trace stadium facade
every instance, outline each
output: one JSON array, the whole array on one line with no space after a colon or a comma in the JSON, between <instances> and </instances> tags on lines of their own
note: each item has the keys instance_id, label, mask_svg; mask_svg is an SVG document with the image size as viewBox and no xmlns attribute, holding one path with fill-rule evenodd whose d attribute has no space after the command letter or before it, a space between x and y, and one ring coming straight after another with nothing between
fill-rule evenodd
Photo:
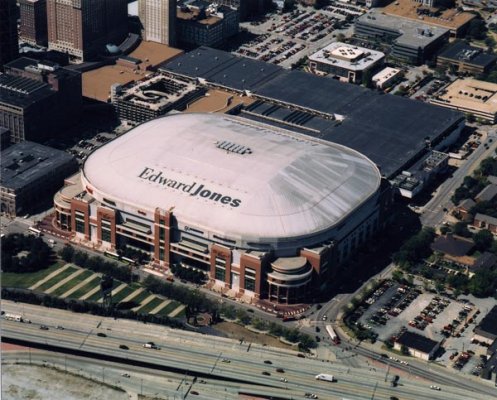
<instances>
[{"instance_id":1,"label":"stadium facade","mask_svg":"<svg viewBox=\"0 0 497 400\"><path fill-rule=\"evenodd\" d=\"M334 267L346 259L380 228L383 202L381 175L376 165L361 153L343 146L284 129L233 116L214 114L175 114L145 123L93 152L88 158L79 174L66 181L66 186L57 193L54 199L58 227L73 232L74 240L87 243L101 250L114 250L127 245L148 252L159 270L176 263L202 271L208 275L214 289L236 296L254 299L266 299L278 303L295 303L308 299L313 289L336 271Z\"/></svg>"}]
</instances>

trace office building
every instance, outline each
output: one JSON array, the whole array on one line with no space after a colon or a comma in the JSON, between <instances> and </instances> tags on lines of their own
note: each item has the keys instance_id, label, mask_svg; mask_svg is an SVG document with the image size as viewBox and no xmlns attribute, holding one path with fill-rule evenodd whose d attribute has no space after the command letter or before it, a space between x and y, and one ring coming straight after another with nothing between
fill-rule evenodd
<instances>
[{"instance_id":1,"label":"office building","mask_svg":"<svg viewBox=\"0 0 497 400\"><path fill-rule=\"evenodd\" d=\"M436 0L421 0L417 1L409 0L398 0L390 2L381 10L384 14L398 18L415 22L421 21L428 26L443 28L448 29L452 37L459 37L464 35L468 28L471 22L476 16L476 14L462 11L460 7L446 8L445 7L433 8L428 7L423 3L424 1L436 3Z\"/></svg>"},{"instance_id":2,"label":"office building","mask_svg":"<svg viewBox=\"0 0 497 400\"><path fill-rule=\"evenodd\" d=\"M450 84L440 95L430 100L430 103L449 108L458 110L473 115L478 118L488 121L493 124L497 123L497 84L468 78L469 79L459 79Z\"/></svg>"},{"instance_id":3,"label":"office building","mask_svg":"<svg viewBox=\"0 0 497 400\"><path fill-rule=\"evenodd\" d=\"M472 337L482 343L486 343L490 346L497 338L497 306L494 306L487 314L478 325L474 330L474 334L476 334Z\"/></svg>"},{"instance_id":4,"label":"office building","mask_svg":"<svg viewBox=\"0 0 497 400\"><path fill-rule=\"evenodd\" d=\"M57 190L63 185L64 179L75 172L78 167L76 160L70 155L65 152L28 141L16 144L1 152L1 165L2 173L0 179L0 192L1 212L13 216L34 212L36 207L41 205L52 197Z\"/></svg>"},{"instance_id":5,"label":"office building","mask_svg":"<svg viewBox=\"0 0 497 400\"><path fill-rule=\"evenodd\" d=\"M487 53L481 48L471 46L463 41L457 41L451 45L437 56L437 66L442 67L446 67L450 65L454 66L459 73L469 73L475 75L485 74L495 66L497 62L497 55Z\"/></svg>"},{"instance_id":6,"label":"office building","mask_svg":"<svg viewBox=\"0 0 497 400\"><path fill-rule=\"evenodd\" d=\"M79 178L56 194L54 200L58 226L74 233L74 239L105 250L127 245L149 252L160 269L177 263L201 271L209 277L214 289L249 299L265 298L276 303L293 303L305 301L325 276L333 276L339 262L349 258L359 246L367 242L379 227L379 204L381 176L376 166L360 153L336 144L314 140L298 133L228 115L200 113L189 114L181 113L153 120L143 124L92 153L85 162Z\"/></svg>"},{"instance_id":7,"label":"office building","mask_svg":"<svg viewBox=\"0 0 497 400\"><path fill-rule=\"evenodd\" d=\"M176 46L176 0L139 0L138 8L139 18L143 28L142 31L142 38L147 41L156 42L170 46Z\"/></svg>"},{"instance_id":8,"label":"office building","mask_svg":"<svg viewBox=\"0 0 497 400\"><path fill-rule=\"evenodd\" d=\"M324 48L309 56L309 66L312 71L319 74L324 74L339 78L340 80L353 83L361 83L366 72L371 73L379 69L383 65L385 54L381 52L344 43L338 42L333 42Z\"/></svg>"},{"instance_id":9,"label":"office building","mask_svg":"<svg viewBox=\"0 0 497 400\"><path fill-rule=\"evenodd\" d=\"M204 46L217 47L226 42L226 40L235 35L239 32L239 11L234 8L226 6L221 6L201 0L188 0L178 4L177 12L177 22L178 42L183 46L192 48L193 47Z\"/></svg>"},{"instance_id":10,"label":"office building","mask_svg":"<svg viewBox=\"0 0 497 400\"><path fill-rule=\"evenodd\" d=\"M372 77L372 81L375 86L380 89L384 89L391 86L400 79L403 75L403 71L398 68L386 67L377 73Z\"/></svg>"},{"instance_id":11,"label":"office building","mask_svg":"<svg viewBox=\"0 0 497 400\"><path fill-rule=\"evenodd\" d=\"M415 357L420 358L427 361L433 359L436 352L439 348L441 343L430 339L424 336L409 331L405 331L394 343L394 350L401 351L404 346L407 348L409 355Z\"/></svg>"},{"instance_id":12,"label":"office building","mask_svg":"<svg viewBox=\"0 0 497 400\"><path fill-rule=\"evenodd\" d=\"M19 0L20 12L20 37L24 42L35 45L46 46L48 45L47 14L47 5L46 0Z\"/></svg>"},{"instance_id":13,"label":"office building","mask_svg":"<svg viewBox=\"0 0 497 400\"><path fill-rule=\"evenodd\" d=\"M355 27L355 35L379 40L390 45L392 49L391 56L396 58L400 61L416 65L422 64L435 55L436 51L442 47L448 41L450 34L449 30L441 27L428 25L422 22L414 21L394 16L386 15L374 10L363 15L356 20Z\"/></svg>"},{"instance_id":14,"label":"office building","mask_svg":"<svg viewBox=\"0 0 497 400\"><path fill-rule=\"evenodd\" d=\"M112 90L112 102L116 109L118 116L122 120L140 123L162 116L172 110L184 110L189 103L203 94L205 90L191 83L183 82L177 79L163 76L159 73L145 80L143 80L136 84L134 82L124 86L118 85L113 85Z\"/></svg>"},{"instance_id":15,"label":"office building","mask_svg":"<svg viewBox=\"0 0 497 400\"><path fill-rule=\"evenodd\" d=\"M18 57L18 43L17 20L17 8L15 0L1 0L0 3L0 73L4 65Z\"/></svg>"},{"instance_id":16,"label":"office building","mask_svg":"<svg viewBox=\"0 0 497 400\"><path fill-rule=\"evenodd\" d=\"M126 37L128 32L127 21L127 2L122 0L47 0L48 32L49 49L69 54L73 61L85 61L105 53L107 44L119 45Z\"/></svg>"},{"instance_id":17,"label":"office building","mask_svg":"<svg viewBox=\"0 0 497 400\"><path fill-rule=\"evenodd\" d=\"M62 132L63 129L79 121L82 110L82 97L81 74L77 72L46 61L42 62L33 59L21 57L5 66L5 74L0 75L0 125L11 130L11 143L16 143L26 140L41 142Z\"/></svg>"}]
</instances>

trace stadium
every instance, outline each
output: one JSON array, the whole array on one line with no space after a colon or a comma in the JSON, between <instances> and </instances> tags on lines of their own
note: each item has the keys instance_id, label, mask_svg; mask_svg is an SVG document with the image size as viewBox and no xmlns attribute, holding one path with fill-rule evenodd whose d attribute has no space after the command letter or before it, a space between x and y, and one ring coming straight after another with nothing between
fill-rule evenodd
<instances>
[{"instance_id":1,"label":"stadium","mask_svg":"<svg viewBox=\"0 0 497 400\"><path fill-rule=\"evenodd\" d=\"M126 245L148 252L157 268L163 270L173 263L202 271L208 276L213 289L248 300L266 299L276 303L295 303L305 301L324 276L332 277L335 266L346 259L378 229L381 217L381 175L376 165L359 152L343 146L280 128L230 115L200 114L175 114L142 124L92 153L85 162L79 174L67 180L65 186L54 197L58 227L72 232L75 241L84 242L98 249L114 251Z\"/></svg>"}]
</instances>

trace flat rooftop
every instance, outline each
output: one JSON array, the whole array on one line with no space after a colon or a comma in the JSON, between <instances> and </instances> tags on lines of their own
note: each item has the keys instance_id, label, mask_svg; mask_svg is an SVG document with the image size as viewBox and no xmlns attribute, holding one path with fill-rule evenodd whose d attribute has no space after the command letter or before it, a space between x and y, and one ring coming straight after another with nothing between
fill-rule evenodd
<instances>
[{"instance_id":1,"label":"flat rooftop","mask_svg":"<svg viewBox=\"0 0 497 400\"><path fill-rule=\"evenodd\" d=\"M461 61L467 64L478 66L486 68L497 61L497 55L487 53L481 48L471 46L463 41L457 41L450 46L438 55L438 58L441 58L457 62Z\"/></svg>"},{"instance_id":2,"label":"flat rooftop","mask_svg":"<svg viewBox=\"0 0 497 400\"><path fill-rule=\"evenodd\" d=\"M478 326L478 328L485 332L489 333L492 335L497 335L497 306L494 306L482 320Z\"/></svg>"},{"instance_id":3,"label":"flat rooftop","mask_svg":"<svg viewBox=\"0 0 497 400\"><path fill-rule=\"evenodd\" d=\"M384 58L385 54L381 52L344 43L339 42L335 42L328 45L310 56L309 55L309 60L351 70L361 71L375 64L383 58Z\"/></svg>"},{"instance_id":4,"label":"flat rooftop","mask_svg":"<svg viewBox=\"0 0 497 400\"><path fill-rule=\"evenodd\" d=\"M183 53L183 51L166 45L154 42L148 41L142 41L138 47L132 52L128 56L138 59L142 61L141 69L151 68L155 68L162 63L172 59L177 56Z\"/></svg>"},{"instance_id":5,"label":"flat rooftop","mask_svg":"<svg viewBox=\"0 0 497 400\"><path fill-rule=\"evenodd\" d=\"M446 88L444 94L437 97L436 100L453 106L471 110L493 114L497 114L497 84L489 82L481 81L474 79L466 78L468 79L459 79L455 81Z\"/></svg>"},{"instance_id":6,"label":"flat rooftop","mask_svg":"<svg viewBox=\"0 0 497 400\"><path fill-rule=\"evenodd\" d=\"M192 79L203 79L212 86L218 86L244 93L250 92L257 102L252 106L254 113L262 116L257 120L289 128L288 117L291 121L297 112L302 112L290 129L334 143L338 143L356 150L365 155L378 165L382 173L387 177L397 174L413 156L426 149L426 136L433 141L465 119L463 114L456 111L401 97L381 93L358 86L340 82L336 80L299 71L288 71L278 66L260 61L235 56L226 52L205 47L201 47L160 66L160 70ZM343 116L343 121L337 123L333 116Z\"/></svg>"},{"instance_id":7,"label":"flat rooftop","mask_svg":"<svg viewBox=\"0 0 497 400\"><path fill-rule=\"evenodd\" d=\"M433 17L426 15L420 15L416 12L418 8L427 8L420 3L410 0L396 0L385 7L381 10L386 14L396 16L419 22L421 16L423 23L448 29L453 30L458 30L474 18L475 18L475 15L467 12L461 12L454 8L443 11L439 17Z\"/></svg>"},{"instance_id":8,"label":"flat rooftop","mask_svg":"<svg viewBox=\"0 0 497 400\"><path fill-rule=\"evenodd\" d=\"M55 94L55 93L48 84L32 79L5 74L0 75L0 103L8 104L20 108L25 109L38 102Z\"/></svg>"},{"instance_id":9,"label":"flat rooftop","mask_svg":"<svg viewBox=\"0 0 497 400\"><path fill-rule=\"evenodd\" d=\"M358 18L356 21L369 25L386 29L397 32L399 35L395 40L398 44L410 47L425 47L447 33L449 29L444 27L434 26L427 24L423 21L417 19L411 20L392 15L388 15L377 10L373 9Z\"/></svg>"},{"instance_id":10,"label":"flat rooftop","mask_svg":"<svg viewBox=\"0 0 497 400\"><path fill-rule=\"evenodd\" d=\"M136 105L143 106L153 110L163 109L172 103L177 101L184 96L189 93L197 89L194 84L181 81L171 77L167 77L161 74L156 74L138 83L124 87L121 93L117 95L118 98L132 103Z\"/></svg>"},{"instance_id":11,"label":"flat rooftop","mask_svg":"<svg viewBox=\"0 0 497 400\"><path fill-rule=\"evenodd\" d=\"M247 106L255 102L255 99L218 89L210 89L206 94L190 104L184 112L188 113L203 112L215 112L224 113L241 104Z\"/></svg>"},{"instance_id":12,"label":"flat rooftop","mask_svg":"<svg viewBox=\"0 0 497 400\"><path fill-rule=\"evenodd\" d=\"M41 179L52 171L63 165L72 162L76 165L75 159L70 155L63 151L58 150L33 142L25 141L11 146L1 152L1 171L0 178L1 186L15 190L20 189L36 181Z\"/></svg>"},{"instance_id":13,"label":"flat rooftop","mask_svg":"<svg viewBox=\"0 0 497 400\"><path fill-rule=\"evenodd\" d=\"M118 65L108 65L89 71L82 73L83 96L105 102L107 102L110 97L111 85L116 84L125 85L142 79L150 75L151 72L143 70L138 70L136 74L130 69L124 66Z\"/></svg>"},{"instance_id":14,"label":"flat rooftop","mask_svg":"<svg viewBox=\"0 0 497 400\"><path fill-rule=\"evenodd\" d=\"M387 67L377 73L372 77L372 81L378 84L382 84L383 83L402 72L402 70L397 68Z\"/></svg>"}]
</instances>

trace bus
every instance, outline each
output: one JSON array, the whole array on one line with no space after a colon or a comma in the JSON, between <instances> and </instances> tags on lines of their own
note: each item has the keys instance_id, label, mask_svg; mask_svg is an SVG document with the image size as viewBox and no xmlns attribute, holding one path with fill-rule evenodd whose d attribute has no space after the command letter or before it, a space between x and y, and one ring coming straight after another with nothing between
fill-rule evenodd
<instances>
[{"instance_id":1,"label":"bus","mask_svg":"<svg viewBox=\"0 0 497 400\"><path fill-rule=\"evenodd\" d=\"M133 266L137 264L135 260L131 259L126 257L120 256L116 253L109 251L105 251L104 254L105 256L115 260L118 261L126 263Z\"/></svg>"},{"instance_id":2,"label":"bus","mask_svg":"<svg viewBox=\"0 0 497 400\"><path fill-rule=\"evenodd\" d=\"M28 233L29 233L34 236L39 237L42 235L42 232L38 229L33 226L32 226L28 228Z\"/></svg>"}]
</instances>

